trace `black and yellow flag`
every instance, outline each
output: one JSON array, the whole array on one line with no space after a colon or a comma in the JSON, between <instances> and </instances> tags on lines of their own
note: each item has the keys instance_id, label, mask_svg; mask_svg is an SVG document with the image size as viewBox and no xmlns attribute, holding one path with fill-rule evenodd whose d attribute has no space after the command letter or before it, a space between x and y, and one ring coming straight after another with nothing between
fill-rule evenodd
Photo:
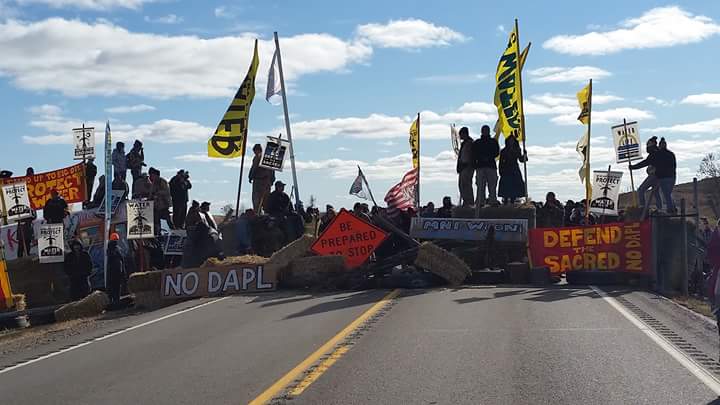
<instances>
[{"instance_id":1,"label":"black and yellow flag","mask_svg":"<svg viewBox=\"0 0 720 405\"><path fill-rule=\"evenodd\" d=\"M520 66L521 72L524 67L531 45L530 42L523 50L520 55ZM501 122L499 117L496 122L493 130L495 134L494 137L497 141L502 131L502 127ZM496 106L500 104L498 87L496 86L494 97L494 103ZM495 159L499 159L499 155L498 157Z\"/></svg>"},{"instance_id":2,"label":"black and yellow flag","mask_svg":"<svg viewBox=\"0 0 720 405\"><path fill-rule=\"evenodd\" d=\"M214 134L208 141L208 156L214 158L233 158L240 157L244 153L248 130L249 111L255 94L255 79L259 63L258 56L258 43L256 39L253 58L248 73L237 92L225 114L219 124Z\"/></svg>"},{"instance_id":3,"label":"black and yellow flag","mask_svg":"<svg viewBox=\"0 0 720 405\"><path fill-rule=\"evenodd\" d=\"M592 90L592 81L576 94L581 111L578 117L580 122L588 126L583 137L577 142L576 151L582 156L583 162L579 172L581 182L584 182L586 190L586 199L591 199L592 195L592 181L590 175L590 129L589 125L591 116Z\"/></svg>"},{"instance_id":4,"label":"black and yellow flag","mask_svg":"<svg viewBox=\"0 0 720 405\"><path fill-rule=\"evenodd\" d=\"M590 89L590 84L577 93L578 103L581 109L578 119L583 124L587 125L590 117L590 107L589 103Z\"/></svg>"},{"instance_id":5,"label":"black and yellow flag","mask_svg":"<svg viewBox=\"0 0 720 405\"><path fill-rule=\"evenodd\" d=\"M521 96L521 79L520 75L523 61L519 49L517 31L517 27L511 32L507 46L499 62L496 73L496 93L495 104L498 109L499 123L499 130L507 137L513 135L521 142L524 138L522 123L522 118L523 114Z\"/></svg>"},{"instance_id":6,"label":"black and yellow flag","mask_svg":"<svg viewBox=\"0 0 720 405\"><path fill-rule=\"evenodd\" d=\"M409 136L409 141L411 148L413 164L413 168L418 168L420 163L419 162L419 141L420 143L419 136L419 114L417 118L413 123L410 128L409 132L410 138Z\"/></svg>"}]
</instances>

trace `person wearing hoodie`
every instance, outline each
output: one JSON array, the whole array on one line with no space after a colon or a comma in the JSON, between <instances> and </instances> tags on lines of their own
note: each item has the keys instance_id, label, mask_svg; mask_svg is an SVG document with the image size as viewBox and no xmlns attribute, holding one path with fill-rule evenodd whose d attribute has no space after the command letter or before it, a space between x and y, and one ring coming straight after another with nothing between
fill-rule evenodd
<instances>
[{"instance_id":1,"label":"person wearing hoodie","mask_svg":"<svg viewBox=\"0 0 720 405\"><path fill-rule=\"evenodd\" d=\"M475 204L474 191L472 185L472 181L475 170L473 166L473 140L469 134L469 129L466 127L462 127L459 132L459 136L462 141L457 162L456 169L458 176L458 185L463 207L468 207Z\"/></svg>"},{"instance_id":2,"label":"person wearing hoodie","mask_svg":"<svg viewBox=\"0 0 720 405\"><path fill-rule=\"evenodd\" d=\"M497 187L498 179L496 159L498 158L500 151L498 141L490 136L490 126L484 125L481 129L481 137L473 142L472 149L474 165L476 172L477 198L477 205L481 207L487 203L493 205L497 205ZM486 199L486 187L488 192L488 196Z\"/></svg>"},{"instance_id":3,"label":"person wearing hoodie","mask_svg":"<svg viewBox=\"0 0 720 405\"><path fill-rule=\"evenodd\" d=\"M646 170L647 174L646 178L637 189L640 207L644 209L651 203L654 197L658 209L662 207L662 203L660 199L659 186L658 178L655 174L656 171L654 166L648 165ZM649 158L658 151L657 141L657 137L653 136L646 142L646 150ZM646 202L646 192L651 189L650 200Z\"/></svg>"},{"instance_id":4,"label":"person wearing hoodie","mask_svg":"<svg viewBox=\"0 0 720 405\"><path fill-rule=\"evenodd\" d=\"M72 240L70 244L71 251L65 256L64 263L64 271L67 275L70 281L70 294L73 301L79 300L87 296L90 292L90 284L88 279L92 272L93 266L90 255L85 251L81 242L77 240Z\"/></svg>"},{"instance_id":5,"label":"person wearing hoodie","mask_svg":"<svg viewBox=\"0 0 720 405\"><path fill-rule=\"evenodd\" d=\"M142 142L137 139L134 143L132 148L126 157L127 159L127 167L131 170L131 174L133 178L133 182L141 176L143 167L146 166L144 156L144 150Z\"/></svg>"},{"instance_id":6,"label":"person wearing hoodie","mask_svg":"<svg viewBox=\"0 0 720 405\"><path fill-rule=\"evenodd\" d=\"M120 303L120 297L122 286L124 282L126 273L124 256L123 255L118 244L119 242L119 234L113 232L110 236L110 241L108 242L107 255L107 290L112 306L116 308Z\"/></svg>"},{"instance_id":7,"label":"person wearing hoodie","mask_svg":"<svg viewBox=\"0 0 720 405\"><path fill-rule=\"evenodd\" d=\"M655 167L655 173L665 205L667 212L672 213L676 212L674 204L672 200L672 193L676 179L676 169L677 167L675 154L667 149L667 145L665 138L661 138L658 150L653 154L649 154L647 158L636 164L630 166L630 170L635 170L650 166Z\"/></svg>"},{"instance_id":8,"label":"person wearing hoodie","mask_svg":"<svg viewBox=\"0 0 720 405\"><path fill-rule=\"evenodd\" d=\"M112 164L114 171L114 177L119 177L125 180L128 166L127 165L127 160L124 149L125 145L123 142L117 142L116 147L112 152L111 158Z\"/></svg>"}]
</instances>

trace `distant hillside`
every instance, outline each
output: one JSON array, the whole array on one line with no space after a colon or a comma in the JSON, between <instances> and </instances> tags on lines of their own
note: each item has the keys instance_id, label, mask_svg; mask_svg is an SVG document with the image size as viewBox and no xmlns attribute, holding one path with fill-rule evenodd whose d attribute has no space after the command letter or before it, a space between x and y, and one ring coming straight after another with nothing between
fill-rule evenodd
<instances>
[{"instance_id":1,"label":"distant hillside","mask_svg":"<svg viewBox=\"0 0 720 405\"><path fill-rule=\"evenodd\" d=\"M708 218L713 224L720 216L720 178L706 179L698 181L698 197L700 216ZM686 199L686 205L688 213L693 212L693 182L679 184L674 187L673 198L679 210L680 199ZM620 208L628 207L632 201L631 193L620 193L619 204Z\"/></svg>"}]
</instances>

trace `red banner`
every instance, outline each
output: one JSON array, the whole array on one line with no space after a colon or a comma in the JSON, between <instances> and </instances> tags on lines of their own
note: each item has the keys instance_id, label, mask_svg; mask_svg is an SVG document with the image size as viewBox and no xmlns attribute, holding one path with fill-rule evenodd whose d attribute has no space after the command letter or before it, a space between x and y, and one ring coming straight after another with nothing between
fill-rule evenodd
<instances>
[{"instance_id":1,"label":"red banner","mask_svg":"<svg viewBox=\"0 0 720 405\"><path fill-rule=\"evenodd\" d=\"M40 210L44 208L45 204L51 197L52 190L57 190L59 194L63 197L68 204L84 202L86 198L86 188L83 162L69 167L49 172L37 174L30 176L16 177L5 179L0 179L1 184L11 184L15 183L26 182L31 206L32 210Z\"/></svg>"},{"instance_id":2,"label":"red banner","mask_svg":"<svg viewBox=\"0 0 720 405\"><path fill-rule=\"evenodd\" d=\"M555 274L576 270L601 270L640 273L651 273L651 227L649 221L641 222L615 223L591 226L583 226L560 228L546 228L530 229L529 234L530 250L533 266L548 266L551 272Z\"/></svg>"}]
</instances>

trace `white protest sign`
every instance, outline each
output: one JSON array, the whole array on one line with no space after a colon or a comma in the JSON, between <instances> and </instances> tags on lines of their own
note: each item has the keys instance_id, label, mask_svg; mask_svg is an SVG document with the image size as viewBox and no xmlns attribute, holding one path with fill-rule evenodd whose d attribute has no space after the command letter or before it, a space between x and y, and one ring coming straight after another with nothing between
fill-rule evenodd
<instances>
[{"instance_id":1,"label":"white protest sign","mask_svg":"<svg viewBox=\"0 0 720 405\"><path fill-rule=\"evenodd\" d=\"M60 263L64 262L64 245L63 224L42 224L40 227L40 231L38 241L38 248L40 263Z\"/></svg>"},{"instance_id":2,"label":"white protest sign","mask_svg":"<svg viewBox=\"0 0 720 405\"><path fill-rule=\"evenodd\" d=\"M642 154L640 142L640 136L638 130L638 125L637 121L634 121L616 125L611 127L614 142L616 162L619 163L623 163L631 161L636 161L642 159Z\"/></svg>"},{"instance_id":3,"label":"white protest sign","mask_svg":"<svg viewBox=\"0 0 720 405\"><path fill-rule=\"evenodd\" d=\"M32 212L28 195L27 186L25 182L3 185L2 188L2 197L4 201L5 211L8 221L17 221L23 219L32 217Z\"/></svg>"},{"instance_id":4,"label":"white protest sign","mask_svg":"<svg viewBox=\"0 0 720 405\"><path fill-rule=\"evenodd\" d=\"M289 146L289 142L280 138L266 137L268 138L259 167L282 172L285 158Z\"/></svg>"},{"instance_id":5,"label":"white protest sign","mask_svg":"<svg viewBox=\"0 0 720 405\"><path fill-rule=\"evenodd\" d=\"M617 206L618 208L618 201L622 176L623 172L609 171L593 171L593 182L592 199L590 203L590 212L602 215L618 215Z\"/></svg>"},{"instance_id":6,"label":"white protest sign","mask_svg":"<svg viewBox=\"0 0 720 405\"><path fill-rule=\"evenodd\" d=\"M164 248L164 255L182 255L187 238L187 232L184 230L171 230L167 236L166 241Z\"/></svg>"},{"instance_id":7,"label":"white protest sign","mask_svg":"<svg viewBox=\"0 0 720 405\"><path fill-rule=\"evenodd\" d=\"M127 203L127 228L128 230L127 239L139 239L154 238L154 218L153 201L129 200Z\"/></svg>"},{"instance_id":8,"label":"white protest sign","mask_svg":"<svg viewBox=\"0 0 720 405\"><path fill-rule=\"evenodd\" d=\"M73 128L74 146L74 160L81 160L95 157L95 139L94 128L91 127L87 128Z\"/></svg>"}]
</instances>

